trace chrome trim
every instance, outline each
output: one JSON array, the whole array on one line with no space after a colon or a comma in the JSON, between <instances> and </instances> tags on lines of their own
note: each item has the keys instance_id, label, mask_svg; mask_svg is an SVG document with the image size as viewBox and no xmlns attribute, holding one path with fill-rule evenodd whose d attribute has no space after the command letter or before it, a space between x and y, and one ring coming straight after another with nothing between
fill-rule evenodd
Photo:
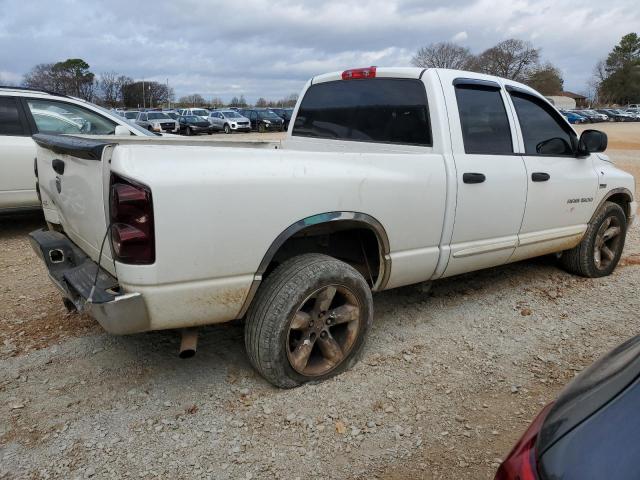
<instances>
[{"instance_id":1,"label":"chrome trim","mask_svg":"<svg viewBox=\"0 0 640 480\"><path fill-rule=\"evenodd\" d=\"M338 211L319 214L304 218L291 225L276 238L265 254L257 270L244 302L236 318L242 318L246 313L256 293L268 266L279 249L288 239L303 229L308 227L325 223L344 221L350 221L364 224L374 232L381 248L380 255L380 268L383 270L379 273L377 281L371 290L376 291L383 290L389 280L391 269L390 244L385 230L382 224L372 216L363 213Z\"/></svg>"}]
</instances>

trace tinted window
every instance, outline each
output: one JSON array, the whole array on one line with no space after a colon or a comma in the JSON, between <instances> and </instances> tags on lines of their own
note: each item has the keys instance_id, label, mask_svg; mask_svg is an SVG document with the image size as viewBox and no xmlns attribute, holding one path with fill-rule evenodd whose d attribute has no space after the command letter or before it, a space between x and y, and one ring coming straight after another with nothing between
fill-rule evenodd
<instances>
[{"instance_id":1,"label":"tinted window","mask_svg":"<svg viewBox=\"0 0 640 480\"><path fill-rule=\"evenodd\" d=\"M0 135L22 135L25 133L22 125L20 119L17 102L16 102L15 98L9 97L0 97Z\"/></svg>"},{"instance_id":2,"label":"tinted window","mask_svg":"<svg viewBox=\"0 0 640 480\"><path fill-rule=\"evenodd\" d=\"M114 134L116 123L103 116L74 104L48 100L34 99L27 99L27 103L36 124L38 131L42 133L80 133L100 135L105 135Z\"/></svg>"},{"instance_id":3,"label":"tinted window","mask_svg":"<svg viewBox=\"0 0 640 480\"><path fill-rule=\"evenodd\" d=\"M504 154L513 153L513 148L510 128L503 100L500 94L501 90L476 86L459 85L455 88L462 129L465 152L469 154Z\"/></svg>"},{"instance_id":4,"label":"tinted window","mask_svg":"<svg viewBox=\"0 0 640 480\"><path fill-rule=\"evenodd\" d=\"M512 93L511 95L516 111L524 139L525 153L530 154L539 154L544 147L544 143L554 139L561 139L566 144L555 153L559 155L572 155L573 151L571 147L572 143L570 129L560 118L553 108L541 100L524 94Z\"/></svg>"},{"instance_id":5,"label":"tinted window","mask_svg":"<svg viewBox=\"0 0 640 480\"><path fill-rule=\"evenodd\" d=\"M375 78L358 80L326 82L311 86L306 92L297 115L292 135L299 136L369 142L376 142L430 146L432 144L425 88L420 80Z\"/></svg>"}]
</instances>

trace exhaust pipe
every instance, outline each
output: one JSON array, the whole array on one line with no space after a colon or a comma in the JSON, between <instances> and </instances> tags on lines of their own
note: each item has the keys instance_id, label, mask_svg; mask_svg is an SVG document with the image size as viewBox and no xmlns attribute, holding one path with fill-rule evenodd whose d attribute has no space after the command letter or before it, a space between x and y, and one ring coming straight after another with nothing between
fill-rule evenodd
<instances>
[{"instance_id":1,"label":"exhaust pipe","mask_svg":"<svg viewBox=\"0 0 640 480\"><path fill-rule=\"evenodd\" d=\"M189 358L194 356L197 350L198 337L198 333L197 329L193 328L190 328L181 330L181 341L179 353L179 357L183 359Z\"/></svg>"}]
</instances>

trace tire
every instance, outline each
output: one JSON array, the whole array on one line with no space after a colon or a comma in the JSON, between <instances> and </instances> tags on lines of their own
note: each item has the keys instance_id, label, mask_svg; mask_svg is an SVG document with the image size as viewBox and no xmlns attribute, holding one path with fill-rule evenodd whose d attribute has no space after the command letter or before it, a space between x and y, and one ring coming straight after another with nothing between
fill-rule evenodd
<instances>
[{"instance_id":1,"label":"tire","mask_svg":"<svg viewBox=\"0 0 640 480\"><path fill-rule=\"evenodd\" d=\"M264 125L263 124L259 124L258 127L258 132L261 133L265 133L265 129L266 130Z\"/></svg>"},{"instance_id":2,"label":"tire","mask_svg":"<svg viewBox=\"0 0 640 480\"><path fill-rule=\"evenodd\" d=\"M311 381L318 382L339 374L352 367L358 360L373 320L373 303L370 289L362 275L349 265L331 257L319 254L304 254L288 260L271 273L261 285L248 311L245 327L245 344L249 360L254 367L267 381L280 388L292 388Z\"/></svg>"},{"instance_id":3,"label":"tire","mask_svg":"<svg viewBox=\"0 0 640 480\"><path fill-rule=\"evenodd\" d=\"M193 133L190 127L187 127L185 133L187 136L191 136Z\"/></svg>"},{"instance_id":4,"label":"tire","mask_svg":"<svg viewBox=\"0 0 640 480\"><path fill-rule=\"evenodd\" d=\"M563 268L572 273L586 277L593 278L601 277L610 275L617 266L624 247L627 228L627 220L624 212L618 204L611 202L605 202L589 225L581 243L572 249L563 252L560 261ZM616 234L614 229L619 229Z\"/></svg>"},{"instance_id":5,"label":"tire","mask_svg":"<svg viewBox=\"0 0 640 480\"><path fill-rule=\"evenodd\" d=\"M224 127L224 133L227 134L231 134L232 132L232 131L229 125L227 124L225 124Z\"/></svg>"}]
</instances>

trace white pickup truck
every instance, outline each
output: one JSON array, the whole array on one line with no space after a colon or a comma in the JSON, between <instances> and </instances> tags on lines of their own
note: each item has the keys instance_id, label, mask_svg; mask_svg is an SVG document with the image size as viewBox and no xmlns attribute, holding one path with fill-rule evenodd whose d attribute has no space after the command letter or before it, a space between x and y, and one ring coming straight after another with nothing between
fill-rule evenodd
<instances>
[{"instance_id":1,"label":"white pickup truck","mask_svg":"<svg viewBox=\"0 0 640 480\"><path fill-rule=\"evenodd\" d=\"M615 268L636 210L633 176L616 168L603 153L607 135L590 129L578 137L566 120L537 91L516 82L469 72L435 69L370 67L316 76L304 86L285 141L261 143L191 142L162 138L93 139L37 134L37 171L46 217L52 229L30 233L34 249L43 258L68 307L88 309L109 333L122 334L159 329L192 327L245 318L246 351L253 365L267 380L282 388L336 375L355 363L373 319L372 292L432 280L556 252L565 269L587 277L607 276Z\"/></svg>"}]
</instances>

